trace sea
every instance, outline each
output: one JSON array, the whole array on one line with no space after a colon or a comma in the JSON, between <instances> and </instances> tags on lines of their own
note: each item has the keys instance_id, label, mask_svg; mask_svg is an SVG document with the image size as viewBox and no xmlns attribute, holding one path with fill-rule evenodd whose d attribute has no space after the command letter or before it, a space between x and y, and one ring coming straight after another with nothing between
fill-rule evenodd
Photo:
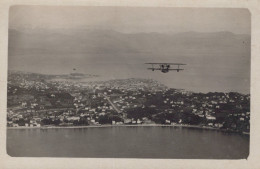
<instances>
[{"instance_id":1,"label":"sea","mask_svg":"<svg viewBox=\"0 0 260 169\"><path fill-rule=\"evenodd\" d=\"M222 131L203 129L172 126L113 126L109 127L98 127L76 128L50 128L46 129L36 128L14 129L7 129L7 152L9 156L16 157L56 157L111 158L144 158L177 159L246 159L249 155L249 135L243 135L236 133L227 133Z\"/></svg>"}]
</instances>

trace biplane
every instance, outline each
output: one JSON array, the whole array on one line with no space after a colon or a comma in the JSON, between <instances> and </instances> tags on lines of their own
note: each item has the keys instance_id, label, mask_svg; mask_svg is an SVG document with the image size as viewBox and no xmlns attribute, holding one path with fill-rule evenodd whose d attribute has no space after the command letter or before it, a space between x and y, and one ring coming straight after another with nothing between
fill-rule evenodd
<instances>
[{"instance_id":1,"label":"biplane","mask_svg":"<svg viewBox=\"0 0 260 169\"><path fill-rule=\"evenodd\" d=\"M146 63L144 64L149 64L153 67L148 68L148 69L153 71L158 70L159 70L164 73L166 73L170 71L176 71L178 72L185 69L180 68L181 65L185 65L187 64L179 63ZM172 65L176 65L178 67L176 68L171 68Z\"/></svg>"}]
</instances>

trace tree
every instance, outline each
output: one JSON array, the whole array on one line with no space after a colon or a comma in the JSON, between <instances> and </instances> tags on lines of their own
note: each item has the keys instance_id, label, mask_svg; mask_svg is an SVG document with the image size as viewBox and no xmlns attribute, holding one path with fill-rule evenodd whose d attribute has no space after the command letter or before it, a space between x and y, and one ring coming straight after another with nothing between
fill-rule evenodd
<instances>
[{"instance_id":1,"label":"tree","mask_svg":"<svg viewBox=\"0 0 260 169\"><path fill-rule=\"evenodd\" d=\"M25 120L23 119L19 119L17 122L19 126L25 126Z\"/></svg>"},{"instance_id":2,"label":"tree","mask_svg":"<svg viewBox=\"0 0 260 169\"><path fill-rule=\"evenodd\" d=\"M98 121L100 124L111 124L112 123L112 119L110 119L108 115L103 115L105 116L99 116Z\"/></svg>"}]
</instances>

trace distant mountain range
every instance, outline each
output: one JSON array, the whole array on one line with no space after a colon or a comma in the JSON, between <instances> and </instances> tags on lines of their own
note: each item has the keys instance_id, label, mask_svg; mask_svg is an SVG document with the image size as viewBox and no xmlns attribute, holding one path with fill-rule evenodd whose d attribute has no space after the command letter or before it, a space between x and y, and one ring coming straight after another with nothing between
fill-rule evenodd
<instances>
[{"instance_id":1,"label":"distant mountain range","mask_svg":"<svg viewBox=\"0 0 260 169\"><path fill-rule=\"evenodd\" d=\"M199 32L169 33L161 34L163 33L138 33L130 34L122 33L110 30L71 30L61 29L57 30L33 29L24 31L20 31L12 29L9 29L9 55L41 53L61 54L76 53L101 54L105 53L108 54L131 53L147 53L159 54L161 55L165 53L181 53L183 54L196 51L198 50L207 52L208 51L214 52L215 51L230 51L234 52L234 48L238 54L244 51L245 45L250 51L250 35L238 34L234 34L230 32L198 33Z\"/></svg>"}]
</instances>

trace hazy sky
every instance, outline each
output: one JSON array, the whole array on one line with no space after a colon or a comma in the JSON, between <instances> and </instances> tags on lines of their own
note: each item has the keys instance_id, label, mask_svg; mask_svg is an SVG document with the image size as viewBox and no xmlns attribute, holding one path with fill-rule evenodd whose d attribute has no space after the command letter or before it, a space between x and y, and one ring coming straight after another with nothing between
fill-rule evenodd
<instances>
[{"instance_id":1,"label":"hazy sky","mask_svg":"<svg viewBox=\"0 0 260 169\"><path fill-rule=\"evenodd\" d=\"M80 72L99 75L103 79L112 79L138 77L143 78L152 78L170 87L181 88L197 92L220 91L236 91L249 94L250 88L250 13L245 9L186 8L163 8L119 7L77 7L25 6L14 6L10 8L9 27L9 40L8 63L9 69L51 74L70 73L74 67ZM183 72L172 72L166 73L148 71L145 62L178 62L187 64Z\"/></svg>"},{"instance_id":2,"label":"hazy sky","mask_svg":"<svg viewBox=\"0 0 260 169\"><path fill-rule=\"evenodd\" d=\"M240 34L250 34L250 12L246 9L230 9L202 8L159 8L125 7L63 7L59 6L55 7L51 6L14 6L10 8L10 28L14 28L18 29L23 28L36 28L55 29L59 28L68 29L74 28L75 29L84 28L94 29L92 28L105 29L110 29L122 32L183 32L192 31L205 32L228 31Z\"/></svg>"}]
</instances>

